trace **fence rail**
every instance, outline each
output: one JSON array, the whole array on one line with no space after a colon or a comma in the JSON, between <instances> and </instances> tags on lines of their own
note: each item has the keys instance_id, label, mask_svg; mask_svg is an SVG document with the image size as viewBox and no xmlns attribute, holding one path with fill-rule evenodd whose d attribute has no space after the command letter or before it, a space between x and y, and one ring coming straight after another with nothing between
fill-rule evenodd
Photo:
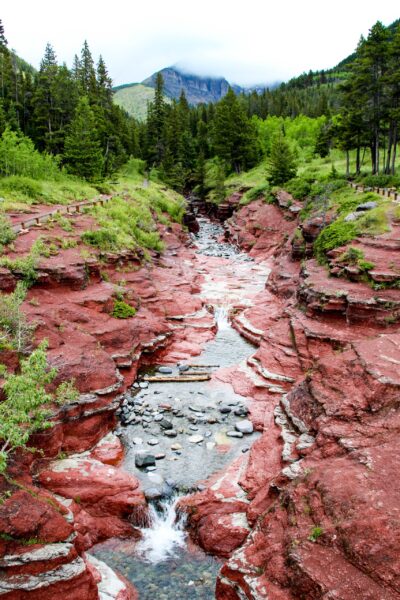
<instances>
[{"instance_id":1,"label":"fence rail","mask_svg":"<svg viewBox=\"0 0 400 600\"><path fill-rule=\"evenodd\" d=\"M57 214L64 215L80 213L82 208L99 205L103 205L113 199L115 196L102 196L94 200L81 202L70 205L64 207L60 207L52 211L28 218L12 226L13 231L17 234L26 232L30 228L45 223Z\"/></svg>"},{"instance_id":2,"label":"fence rail","mask_svg":"<svg viewBox=\"0 0 400 600\"><path fill-rule=\"evenodd\" d=\"M349 186L356 190L360 192L371 191L380 195L381 196L394 200L396 202L400 202L400 193L395 190L390 188L370 187L360 184L352 182L348 182Z\"/></svg>"}]
</instances>

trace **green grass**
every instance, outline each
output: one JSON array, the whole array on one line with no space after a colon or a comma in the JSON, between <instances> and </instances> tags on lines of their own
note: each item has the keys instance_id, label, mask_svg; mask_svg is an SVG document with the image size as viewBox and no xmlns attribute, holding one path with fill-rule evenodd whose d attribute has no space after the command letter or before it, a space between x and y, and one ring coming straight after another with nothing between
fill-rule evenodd
<instances>
[{"instance_id":1,"label":"green grass","mask_svg":"<svg viewBox=\"0 0 400 600\"><path fill-rule=\"evenodd\" d=\"M89 200L93 198L99 194L98 190L84 181L76 178L65 175L61 175L57 180L38 180L23 176L0 177L0 196L2 200L0 203L0 212L17 211L26 211L29 206L36 204L45 204L52 205L57 204L68 205L78 201Z\"/></svg>"},{"instance_id":2,"label":"green grass","mask_svg":"<svg viewBox=\"0 0 400 600\"><path fill-rule=\"evenodd\" d=\"M157 229L157 222L161 222L165 225L169 225L172 221L181 222L184 212L185 202L182 196L160 184L150 180L144 185L144 163L137 159L131 159L121 172L119 182L113 186L119 195L105 205L91 208L88 211L95 219L99 227L85 232L82 236L82 240L87 244L104 251L117 251L125 248L130 249L141 248L158 251L162 251L164 246Z\"/></svg>"},{"instance_id":3,"label":"green grass","mask_svg":"<svg viewBox=\"0 0 400 600\"><path fill-rule=\"evenodd\" d=\"M114 102L135 118L142 121L146 119L148 102L153 102L155 89L139 83L119 89L114 92ZM170 99L164 96L164 100L168 103L172 103Z\"/></svg>"}]
</instances>

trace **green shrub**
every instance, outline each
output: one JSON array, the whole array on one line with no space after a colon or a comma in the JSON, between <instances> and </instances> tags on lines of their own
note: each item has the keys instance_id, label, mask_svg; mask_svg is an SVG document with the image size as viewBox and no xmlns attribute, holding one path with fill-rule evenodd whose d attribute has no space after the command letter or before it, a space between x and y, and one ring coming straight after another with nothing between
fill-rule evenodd
<instances>
[{"instance_id":1,"label":"green shrub","mask_svg":"<svg viewBox=\"0 0 400 600\"><path fill-rule=\"evenodd\" d=\"M16 235L12 228L10 223L8 219L2 215L0 215L0 247L8 244L12 242L16 237Z\"/></svg>"},{"instance_id":2,"label":"green shrub","mask_svg":"<svg viewBox=\"0 0 400 600\"><path fill-rule=\"evenodd\" d=\"M364 260L359 260L358 262L358 266L360 269L361 270L367 272L371 270L375 267L375 264L371 262Z\"/></svg>"},{"instance_id":3,"label":"green shrub","mask_svg":"<svg viewBox=\"0 0 400 600\"><path fill-rule=\"evenodd\" d=\"M53 221L60 226L63 230L67 232L71 232L73 231L73 227L71 221L60 213L56 213L52 218Z\"/></svg>"},{"instance_id":4,"label":"green shrub","mask_svg":"<svg viewBox=\"0 0 400 600\"><path fill-rule=\"evenodd\" d=\"M132 307L128 304L121 300L115 300L113 310L111 314L114 318L123 319L133 317L136 313L136 309Z\"/></svg>"},{"instance_id":5,"label":"green shrub","mask_svg":"<svg viewBox=\"0 0 400 600\"><path fill-rule=\"evenodd\" d=\"M29 177L36 179L46 178L53 179L58 177L60 172L58 159L48 154L38 152L35 148L33 143L30 139L19 132L12 131L6 128L0 139L0 176L10 176L19 175Z\"/></svg>"},{"instance_id":6,"label":"green shrub","mask_svg":"<svg viewBox=\"0 0 400 600\"><path fill-rule=\"evenodd\" d=\"M319 261L324 261L326 253L330 250L344 245L355 238L357 234L357 225L353 222L345 222L339 219L323 229L314 243L314 251Z\"/></svg>"},{"instance_id":7,"label":"green shrub","mask_svg":"<svg viewBox=\"0 0 400 600\"><path fill-rule=\"evenodd\" d=\"M340 262L345 262L349 264L357 264L364 256L363 252L359 249L352 246L350 246L339 258Z\"/></svg>"},{"instance_id":8,"label":"green shrub","mask_svg":"<svg viewBox=\"0 0 400 600\"><path fill-rule=\"evenodd\" d=\"M28 288L36 281L37 277L37 257L30 254L22 258L12 259L5 257L0 258L0 266L7 268L14 274L22 279Z\"/></svg>"},{"instance_id":9,"label":"green shrub","mask_svg":"<svg viewBox=\"0 0 400 600\"><path fill-rule=\"evenodd\" d=\"M27 288L33 285L37 278L37 267L40 257L41 256L48 257L57 252L58 250L54 244L50 245L45 241L43 237L39 237L32 245L31 249L28 255L24 257L13 259L6 256L0 258L0 266L7 268L18 277L22 279Z\"/></svg>"},{"instance_id":10,"label":"green shrub","mask_svg":"<svg viewBox=\"0 0 400 600\"><path fill-rule=\"evenodd\" d=\"M301 200L308 196L311 190L311 183L305 179L301 177L297 177L292 179L285 184L285 189L297 199Z\"/></svg>"},{"instance_id":11,"label":"green shrub","mask_svg":"<svg viewBox=\"0 0 400 600\"><path fill-rule=\"evenodd\" d=\"M33 200L38 200L41 198L42 190L42 186L40 182L28 177L16 175L7 177L0 180L0 190L7 192L13 193L13 195L17 195L21 194Z\"/></svg>"},{"instance_id":12,"label":"green shrub","mask_svg":"<svg viewBox=\"0 0 400 600\"><path fill-rule=\"evenodd\" d=\"M396 176L390 175L386 175L382 174L380 175L370 175L362 177L360 180L365 186L370 187L382 187L380 188L389 187L398 187L400 184L400 178Z\"/></svg>"},{"instance_id":13,"label":"green shrub","mask_svg":"<svg viewBox=\"0 0 400 600\"><path fill-rule=\"evenodd\" d=\"M106 183L102 182L103 183L98 183L94 184L95 189L101 194L103 194L108 195L112 193L112 189L110 185Z\"/></svg>"},{"instance_id":14,"label":"green shrub","mask_svg":"<svg viewBox=\"0 0 400 600\"><path fill-rule=\"evenodd\" d=\"M101 229L88 231L84 232L81 237L82 241L87 244L105 251L110 251L119 249L118 238L118 234L114 231L102 228Z\"/></svg>"},{"instance_id":15,"label":"green shrub","mask_svg":"<svg viewBox=\"0 0 400 600\"><path fill-rule=\"evenodd\" d=\"M318 538L324 533L322 527L318 526L314 527L313 527L310 533L310 535L308 539L313 542L317 541Z\"/></svg>"}]
</instances>

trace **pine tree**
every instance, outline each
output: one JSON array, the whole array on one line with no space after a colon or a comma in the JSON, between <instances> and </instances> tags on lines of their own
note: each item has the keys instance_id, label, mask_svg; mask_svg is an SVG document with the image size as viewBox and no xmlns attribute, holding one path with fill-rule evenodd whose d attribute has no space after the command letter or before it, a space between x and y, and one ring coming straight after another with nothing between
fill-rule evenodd
<instances>
[{"instance_id":1,"label":"pine tree","mask_svg":"<svg viewBox=\"0 0 400 600\"><path fill-rule=\"evenodd\" d=\"M255 132L246 114L244 109L232 89L230 87L227 94L216 106L215 115L213 126L213 144L216 155L227 164L229 171L234 170L238 172L243 169L250 168L256 164L257 156L257 145Z\"/></svg>"},{"instance_id":2,"label":"pine tree","mask_svg":"<svg viewBox=\"0 0 400 600\"><path fill-rule=\"evenodd\" d=\"M57 109L54 96L54 85L58 70L56 55L52 46L48 43L46 47L44 56L41 62L40 69L37 78L33 100L34 124L35 131L34 138L36 143L41 150L53 151L53 140L54 130L57 128L55 124Z\"/></svg>"},{"instance_id":3,"label":"pine tree","mask_svg":"<svg viewBox=\"0 0 400 600\"><path fill-rule=\"evenodd\" d=\"M64 161L70 173L83 177L89 180L98 180L101 175L103 164L101 149L96 128L95 118L87 97L83 96L79 101L74 118L70 125L68 134L65 140Z\"/></svg>"},{"instance_id":4,"label":"pine tree","mask_svg":"<svg viewBox=\"0 0 400 600\"><path fill-rule=\"evenodd\" d=\"M166 133L165 129L166 123L166 104L164 98L164 81L161 73L157 73L154 101L148 105L146 152L148 162L152 165L160 165L164 158L166 146L166 142L165 137Z\"/></svg>"},{"instance_id":5,"label":"pine tree","mask_svg":"<svg viewBox=\"0 0 400 600\"><path fill-rule=\"evenodd\" d=\"M399 67L400 61L400 25L398 25L389 48L388 65L388 69L385 78L385 83L387 87L388 97L388 117L389 121L388 134L388 149L385 169L385 173L395 175L395 164L397 151L398 135L398 128L400 120L400 71Z\"/></svg>"},{"instance_id":6,"label":"pine tree","mask_svg":"<svg viewBox=\"0 0 400 600\"><path fill-rule=\"evenodd\" d=\"M94 61L87 42L85 39L81 52L80 66L79 70L81 91L82 94L87 96L91 104L96 102L97 94L97 88L96 73L94 65Z\"/></svg>"},{"instance_id":7,"label":"pine tree","mask_svg":"<svg viewBox=\"0 0 400 600\"><path fill-rule=\"evenodd\" d=\"M0 18L0 47L7 47L7 41L5 37L5 32L4 27L2 23L2 21Z\"/></svg>"},{"instance_id":8,"label":"pine tree","mask_svg":"<svg viewBox=\"0 0 400 600\"><path fill-rule=\"evenodd\" d=\"M268 180L273 185L281 185L297 175L296 161L293 153L282 132L272 141L271 151L267 162L269 169Z\"/></svg>"}]
</instances>

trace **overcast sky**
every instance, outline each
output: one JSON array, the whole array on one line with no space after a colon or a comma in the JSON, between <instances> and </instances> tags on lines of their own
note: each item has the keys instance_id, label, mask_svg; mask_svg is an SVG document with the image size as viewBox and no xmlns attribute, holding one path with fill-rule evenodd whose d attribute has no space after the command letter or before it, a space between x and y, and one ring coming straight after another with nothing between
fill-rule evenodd
<instances>
[{"instance_id":1,"label":"overcast sky","mask_svg":"<svg viewBox=\"0 0 400 600\"><path fill-rule=\"evenodd\" d=\"M80 52L83 41L87 39L95 59L102 53L115 84L140 81L163 67L178 64L199 74L224 75L230 82L244 85L285 80L306 71L332 67L354 50L361 34L366 35L370 27L379 19L386 25L400 17L400 5L393 0L223 0L92 0L3 0L0 14L9 44L22 57L38 68L47 41L54 45L59 61L71 65L74 54Z\"/></svg>"}]
</instances>

